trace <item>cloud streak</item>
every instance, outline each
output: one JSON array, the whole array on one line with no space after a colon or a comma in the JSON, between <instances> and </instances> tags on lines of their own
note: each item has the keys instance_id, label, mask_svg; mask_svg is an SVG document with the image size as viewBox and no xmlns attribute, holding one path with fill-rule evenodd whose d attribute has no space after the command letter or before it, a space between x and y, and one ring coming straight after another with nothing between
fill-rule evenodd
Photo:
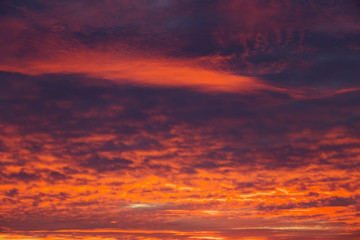
<instances>
[{"instance_id":1,"label":"cloud streak","mask_svg":"<svg viewBox=\"0 0 360 240\"><path fill-rule=\"evenodd\" d=\"M183 61L167 59L157 59L145 58L134 59L131 57L125 57L131 53L128 53L124 56L113 56L116 54L107 54L87 52L83 53L68 53L63 56L57 56L53 59L48 59L39 61L33 60L29 63L9 63L0 67L1 71L17 72L25 74L35 75L61 73L67 73L84 74L89 77L106 79L121 83L132 83L144 86L181 87L188 87L206 91L245 92L250 92L256 90L271 90L275 91L281 89L267 85L259 79L255 77L237 75L230 72L209 69L199 66L194 62Z\"/></svg>"}]
</instances>

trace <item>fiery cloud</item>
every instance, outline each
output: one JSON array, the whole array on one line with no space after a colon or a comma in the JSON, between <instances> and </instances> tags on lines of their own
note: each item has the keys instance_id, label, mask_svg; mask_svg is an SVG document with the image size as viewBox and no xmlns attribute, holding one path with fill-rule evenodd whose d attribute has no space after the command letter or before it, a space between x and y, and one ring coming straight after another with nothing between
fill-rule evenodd
<instances>
[{"instance_id":1,"label":"fiery cloud","mask_svg":"<svg viewBox=\"0 0 360 240\"><path fill-rule=\"evenodd\" d=\"M358 239L360 230L359 214L360 206L360 124L359 46L356 40L360 33L356 11L360 6L354 1L330 1L314 3L305 1L170 1L32 1L8 1L1 5L0 84L0 239L246 239L262 240L289 239Z\"/></svg>"}]
</instances>

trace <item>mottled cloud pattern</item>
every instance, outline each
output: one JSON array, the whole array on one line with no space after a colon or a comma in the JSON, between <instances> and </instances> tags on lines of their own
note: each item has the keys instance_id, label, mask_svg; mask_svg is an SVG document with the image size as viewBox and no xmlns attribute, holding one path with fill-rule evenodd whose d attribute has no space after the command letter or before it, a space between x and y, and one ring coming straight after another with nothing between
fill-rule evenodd
<instances>
[{"instance_id":1,"label":"mottled cloud pattern","mask_svg":"<svg viewBox=\"0 0 360 240\"><path fill-rule=\"evenodd\" d=\"M359 4L355 1L313 1L231 0L177 1L173 0L133 1L19 1L0 2L0 156L0 238L7 239L218 239L290 240L307 239L359 239L360 233L360 85L359 79L360 49Z\"/></svg>"}]
</instances>

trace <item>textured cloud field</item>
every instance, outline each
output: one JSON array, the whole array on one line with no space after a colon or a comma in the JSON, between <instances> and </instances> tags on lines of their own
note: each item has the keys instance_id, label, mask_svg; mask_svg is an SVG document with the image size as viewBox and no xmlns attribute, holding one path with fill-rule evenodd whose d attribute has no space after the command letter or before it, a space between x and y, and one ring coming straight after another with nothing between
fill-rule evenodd
<instances>
[{"instance_id":1,"label":"textured cloud field","mask_svg":"<svg viewBox=\"0 0 360 240\"><path fill-rule=\"evenodd\" d=\"M142 1L26 1L16 0L0 2L0 200L0 239L85 239L89 240L144 239L241 239L251 240L358 239L360 235L360 50L360 5L355 1L310 1L232 0L176 1L172 0Z\"/></svg>"}]
</instances>

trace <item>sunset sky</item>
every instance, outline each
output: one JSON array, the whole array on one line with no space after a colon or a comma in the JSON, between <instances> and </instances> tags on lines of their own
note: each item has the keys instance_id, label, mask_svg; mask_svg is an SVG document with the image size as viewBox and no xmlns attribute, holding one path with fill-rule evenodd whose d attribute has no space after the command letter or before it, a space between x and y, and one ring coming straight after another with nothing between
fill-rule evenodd
<instances>
[{"instance_id":1,"label":"sunset sky","mask_svg":"<svg viewBox=\"0 0 360 240\"><path fill-rule=\"evenodd\" d=\"M360 2L356 0L57 0L1 0L0 8L0 240L43 240L198 239L234 240L360 240Z\"/></svg>"}]
</instances>

